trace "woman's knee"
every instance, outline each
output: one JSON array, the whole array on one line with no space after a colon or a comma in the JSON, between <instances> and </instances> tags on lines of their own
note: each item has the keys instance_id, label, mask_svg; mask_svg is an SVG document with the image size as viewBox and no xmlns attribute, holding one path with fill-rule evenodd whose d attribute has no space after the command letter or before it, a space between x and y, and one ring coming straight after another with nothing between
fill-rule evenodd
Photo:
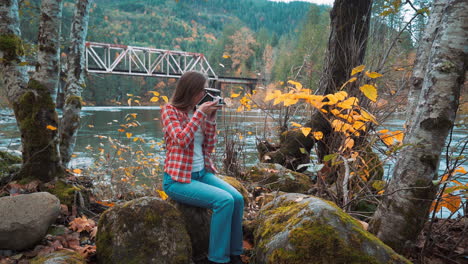
<instances>
[{"instance_id":1,"label":"woman's knee","mask_svg":"<svg viewBox=\"0 0 468 264\"><path fill-rule=\"evenodd\" d=\"M230 193L226 192L222 193L224 194L219 195L216 199L214 206L215 208L218 207L233 207L235 202L234 198Z\"/></svg>"}]
</instances>

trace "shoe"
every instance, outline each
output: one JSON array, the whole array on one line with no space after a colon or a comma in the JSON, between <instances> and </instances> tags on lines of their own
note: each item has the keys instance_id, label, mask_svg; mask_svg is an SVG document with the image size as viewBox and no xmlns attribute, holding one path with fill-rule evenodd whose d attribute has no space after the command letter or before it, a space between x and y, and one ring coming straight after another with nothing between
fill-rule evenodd
<instances>
[{"instance_id":1,"label":"shoe","mask_svg":"<svg viewBox=\"0 0 468 264\"><path fill-rule=\"evenodd\" d=\"M231 261L230 263L233 264L244 264L244 263L241 258L240 255L234 255L230 257Z\"/></svg>"}]
</instances>

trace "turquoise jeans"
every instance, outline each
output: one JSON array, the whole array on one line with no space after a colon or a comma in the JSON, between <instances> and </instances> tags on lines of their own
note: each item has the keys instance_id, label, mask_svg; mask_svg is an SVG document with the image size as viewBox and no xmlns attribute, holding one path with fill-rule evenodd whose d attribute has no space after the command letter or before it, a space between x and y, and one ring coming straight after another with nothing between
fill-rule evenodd
<instances>
[{"instance_id":1,"label":"turquoise jeans","mask_svg":"<svg viewBox=\"0 0 468 264\"><path fill-rule=\"evenodd\" d=\"M230 262L230 255L239 255L243 253L242 240L242 225L244 202L242 195L236 189L213 174L204 170L192 173L190 183L184 183L173 181L167 173L164 174L163 189L171 199L194 206L212 209L213 212L211 220L208 259L214 262L223 263Z\"/></svg>"}]
</instances>

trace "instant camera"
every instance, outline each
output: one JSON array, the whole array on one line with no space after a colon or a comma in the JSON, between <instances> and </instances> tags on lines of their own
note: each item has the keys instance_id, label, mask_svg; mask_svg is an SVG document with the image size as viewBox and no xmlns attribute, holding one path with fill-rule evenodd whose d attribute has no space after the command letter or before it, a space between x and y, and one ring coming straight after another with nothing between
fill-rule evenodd
<instances>
[{"instance_id":1,"label":"instant camera","mask_svg":"<svg viewBox=\"0 0 468 264\"><path fill-rule=\"evenodd\" d=\"M217 101L217 105L225 105L225 103L222 97L221 96L221 91L217 89L213 88L204 88L204 89L206 92L205 96L199 101L197 105L200 105L206 102L213 101Z\"/></svg>"}]
</instances>

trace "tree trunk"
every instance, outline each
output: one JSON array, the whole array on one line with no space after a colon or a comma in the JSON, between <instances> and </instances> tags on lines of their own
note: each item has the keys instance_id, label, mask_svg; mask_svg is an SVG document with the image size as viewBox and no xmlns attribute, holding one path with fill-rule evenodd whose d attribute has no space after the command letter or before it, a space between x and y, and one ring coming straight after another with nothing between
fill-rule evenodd
<instances>
[{"instance_id":1,"label":"tree trunk","mask_svg":"<svg viewBox=\"0 0 468 264\"><path fill-rule=\"evenodd\" d=\"M46 182L57 176L62 176L64 172L61 162L58 146L58 136L57 132L58 122L58 116L55 110L55 105L50 94L56 89L58 78L59 44L62 1L43 0L41 7L41 18L38 41L39 47L36 72L31 80L26 85L27 77L26 69L18 66L22 59L22 48L18 14L18 4L16 0L11 1L2 1L1 10L7 17L2 16L2 35L9 34L10 42L14 43L16 47L9 46L10 50L3 51L11 56L2 62L9 65L3 69L8 98L13 108L21 136L23 152L23 165L19 174L19 178L36 178ZM5 29L10 28L10 33Z\"/></svg>"},{"instance_id":2,"label":"tree trunk","mask_svg":"<svg viewBox=\"0 0 468 264\"><path fill-rule=\"evenodd\" d=\"M87 33L89 17L89 12L91 0L77 0L74 18L71 28L70 38L72 42L68 56L68 66L67 79L65 89L65 102L63 115L60 127L60 135L61 139L60 146L60 151L63 163L67 165L71 158L75 145L77 132L80 125L80 113L82 106L82 100L81 95L82 91L85 86L84 74L85 60L84 51L85 53L85 41Z\"/></svg>"},{"instance_id":3,"label":"tree trunk","mask_svg":"<svg viewBox=\"0 0 468 264\"><path fill-rule=\"evenodd\" d=\"M353 68L362 64L364 59L366 48L372 4L372 0L336 0L330 14L331 28L326 56L324 70L320 78L318 94L327 94L337 92L340 87L349 79L351 71ZM350 96L356 96L358 93L349 92Z\"/></svg>"},{"instance_id":4,"label":"tree trunk","mask_svg":"<svg viewBox=\"0 0 468 264\"><path fill-rule=\"evenodd\" d=\"M408 103L409 111L407 111L405 128L406 126L406 134L410 133L408 129L410 127L414 127L412 123L415 120L409 117L414 116L416 108L417 107L426 69L431 51L431 49L435 39L438 26L441 22L443 14L443 10L445 3L435 2L433 5L431 15L431 20L429 20L421 40L417 51L416 58L410 83L410 90L408 96Z\"/></svg>"},{"instance_id":5,"label":"tree trunk","mask_svg":"<svg viewBox=\"0 0 468 264\"><path fill-rule=\"evenodd\" d=\"M400 252L415 241L426 222L431 204L435 198L438 186L434 186L432 181L437 179L438 168L441 152L448 134L454 123L461 89L465 78L467 58L466 49L467 44L468 7L465 0L441 0L434 3L435 8L431 14L429 25L437 28L427 28L426 33L434 32L436 35L428 58L420 95L414 101L418 102L413 116L407 118L414 120L404 141L405 148L401 152L396 163L392 179L386 192L388 194L379 206L370 225L370 230L378 236L381 240ZM431 21L441 16L435 12L442 12L442 17L438 24Z\"/></svg>"}]
</instances>

